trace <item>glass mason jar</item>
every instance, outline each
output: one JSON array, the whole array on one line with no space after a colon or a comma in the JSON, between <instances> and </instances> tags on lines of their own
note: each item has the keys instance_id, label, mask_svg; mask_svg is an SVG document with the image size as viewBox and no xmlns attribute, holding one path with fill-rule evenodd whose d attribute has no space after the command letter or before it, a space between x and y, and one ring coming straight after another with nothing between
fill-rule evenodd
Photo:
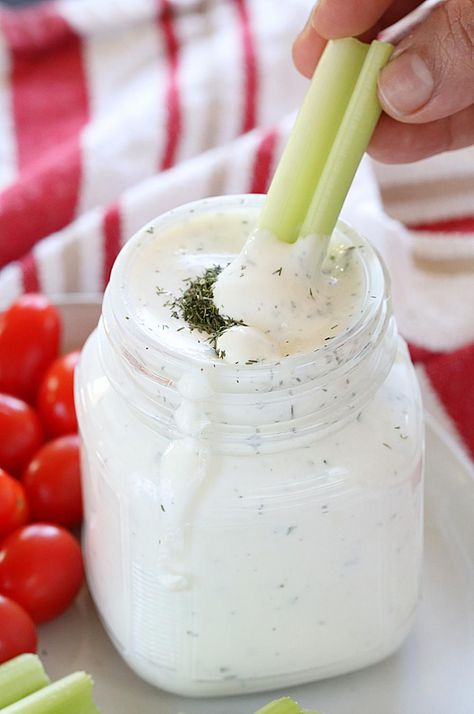
<instances>
[{"instance_id":1,"label":"glass mason jar","mask_svg":"<svg viewBox=\"0 0 474 714\"><path fill-rule=\"evenodd\" d=\"M122 657L143 679L170 691L193 696L225 695L285 687L357 669L386 657L402 643L413 622L419 590L422 550L423 427L419 391L405 343L399 338L391 309L388 280L380 261L368 243L341 222L336 229L361 248L367 291L361 298L361 315L353 327L310 354L291 356L275 364L233 365L189 355L167 343L166 330L159 338L145 328L134 292L134 270L140 255L180 223L192 230L193 216L211 212L224 218L228 210L254 220L262 201L261 196L213 198L173 210L154 221L127 242L116 262L105 294L101 322L84 347L76 379L76 400L82 441L85 508L84 547L89 586L105 627Z\"/></svg>"}]
</instances>

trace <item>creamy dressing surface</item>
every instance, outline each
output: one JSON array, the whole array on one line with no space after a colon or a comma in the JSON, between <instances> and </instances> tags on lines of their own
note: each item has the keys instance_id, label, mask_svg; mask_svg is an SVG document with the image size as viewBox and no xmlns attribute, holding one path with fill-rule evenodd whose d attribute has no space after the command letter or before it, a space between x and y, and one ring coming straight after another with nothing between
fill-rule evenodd
<instances>
[{"instance_id":1,"label":"creamy dressing surface","mask_svg":"<svg viewBox=\"0 0 474 714\"><path fill-rule=\"evenodd\" d=\"M364 276L355 246L340 237L333 240L329 247L327 238L319 236L300 237L294 244L283 243L266 231L254 231L246 241L242 250L218 277L214 290L214 301L220 312L249 326L232 328L218 340L218 348L224 351L224 360L231 362L244 361L252 356L264 360L312 351L345 330L358 316L361 299L365 292Z\"/></svg>"},{"instance_id":2,"label":"creamy dressing surface","mask_svg":"<svg viewBox=\"0 0 474 714\"><path fill-rule=\"evenodd\" d=\"M84 442L85 552L90 587L104 622L118 650L135 671L157 686L188 695L234 694L287 686L355 669L384 657L401 644L413 620L418 596L422 541L422 431L419 396L408 354L389 323L380 345L370 331L350 338L356 352L368 353L359 366L345 370L342 348L332 348L333 339L351 329L372 299L380 301L383 282L368 281L369 248L338 232L331 242L328 259L321 263L320 243L308 239L291 246L274 244L268 235L243 247L255 221L256 208L245 206L219 211L215 202L206 213L182 212L158 230L152 225L142 231L128 247L129 253L115 271L104 302L104 321L83 350L77 383L78 416ZM166 296L178 296L188 280L213 265L228 266L215 290L215 301L234 318L246 322L220 339L220 359L206 337L171 315ZM126 328L131 321L142 337L125 350L135 370L131 376L111 346L110 309L117 294L126 296L126 310L116 316ZM162 360L153 362L154 381L148 381L149 347L165 346ZM334 372L321 381L321 374L329 368ZM304 368L294 367L300 353ZM181 357L178 368L169 354Z\"/></svg>"},{"instance_id":3,"label":"creamy dressing surface","mask_svg":"<svg viewBox=\"0 0 474 714\"><path fill-rule=\"evenodd\" d=\"M166 344L191 354L209 357L215 356L207 334L189 328L186 322L169 307L170 300L183 294L187 286L187 281L202 275L207 268L218 266L224 269L214 285L214 302L220 313L244 324L229 328L217 341L217 352L226 363L241 364L251 361L275 361L290 355L311 352L347 329L360 315L362 299L366 292L365 275L357 248L347 237L337 233L328 247L328 240L317 236L301 238L293 244L283 243L267 232L251 232L256 216L251 210L244 217L238 212L228 211L224 221L222 214L201 215L185 221L162 232L159 240L145 249L133 272L131 289L136 293L140 307L136 317L151 332L166 331Z\"/></svg>"}]
</instances>

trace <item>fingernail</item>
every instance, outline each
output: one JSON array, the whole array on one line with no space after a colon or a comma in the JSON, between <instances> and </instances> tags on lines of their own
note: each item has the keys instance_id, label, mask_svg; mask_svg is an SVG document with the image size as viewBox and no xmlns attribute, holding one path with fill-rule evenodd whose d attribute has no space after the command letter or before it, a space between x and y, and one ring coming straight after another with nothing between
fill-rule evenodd
<instances>
[{"instance_id":1,"label":"fingernail","mask_svg":"<svg viewBox=\"0 0 474 714\"><path fill-rule=\"evenodd\" d=\"M409 115L418 110L426 104L432 96L434 88L434 79L427 65L419 55L411 51L405 51L394 59L382 70L379 80L379 95L382 102L391 115L403 117Z\"/></svg>"},{"instance_id":2,"label":"fingernail","mask_svg":"<svg viewBox=\"0 0 474 714\"><path fill-rule=\"evenodd\" d=\"M317 1L313 3L313 9L310 17L310 21L313 27L316 29L316 19L322 4L324 0L315 0Z\"/></svg>"}]
</instances>

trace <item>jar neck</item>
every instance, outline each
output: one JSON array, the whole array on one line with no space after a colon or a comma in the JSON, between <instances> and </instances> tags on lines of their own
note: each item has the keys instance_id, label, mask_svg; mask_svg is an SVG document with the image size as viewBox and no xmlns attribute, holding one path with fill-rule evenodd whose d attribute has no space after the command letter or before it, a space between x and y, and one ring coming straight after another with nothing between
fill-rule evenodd
<instances>
[{"instance_id":1,"label":"jar neck","mask_svg":"<svg viewBox=\"0 0 474 714\"><path fill-rule=\"evenodd\" d=\"M256 442L278 443L287 438L303 438L313 432L335 428L361 411L385 379L392 366L397 348L397 334L389 297L388 278L378 257L370 245L343 223L337 227L359 247L366 272L366 295L362 297L360 316L353 326L311 353L291 356L274 363L230 365L218 359L206 359L188 355L169 348L164 339L159 340L144 333L132 316L124 314L123 293L127 255L119 257L104 297L103 312L99 328L99 346L103 367L113 386L139 415L153 424L153 428L172 438L191 436L221 444L248 444L254 450ZM133 243L143 240L144 228L127 246L128 255L135 249Z\"/></svg>"}]
</instances>

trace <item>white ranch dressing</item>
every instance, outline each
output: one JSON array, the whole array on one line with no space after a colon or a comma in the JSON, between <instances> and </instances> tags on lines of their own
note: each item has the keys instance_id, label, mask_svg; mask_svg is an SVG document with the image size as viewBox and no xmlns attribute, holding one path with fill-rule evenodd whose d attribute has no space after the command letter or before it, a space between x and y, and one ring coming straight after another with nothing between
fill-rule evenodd
<instances>
[{"instance_id":1,"label":"white ranch dressing","mask_svg":"<svg viewBox=\"0 0 474 714\"><path fill-rule=\"evenodd\" d=\"M136 269L133 286L141 306L139 316L150 331L169 330L166 337L172 345L193 354L203 354L210 358L215 357L206 334L190 329L179 313L169 307L169 301L183 294L190 281L203 274L207 267L219 266L223 269L214 286L214 301L220 313L243 323L224 332L217 342L218 353L226 363L273 362L290 355L314 351L348 328L360 315L362 297L366 293L365 277L357 247L341 234L336 234L328 247L328 240L315 235L301 238L292 244L283 243L267 232L248 232L256 215L252 211L244 218L236 212L227 212L225 222L221 214L195 216L190 231L188 221L172 228L162 235L151 252L144 251L142 267Z\"/></svg>"},{"instance_id":2,"label":"white ranch dressing","mask_svg":"<svg viewBox=\"0 0 474 714\"><path fill-rule=\"evenodd\" d=\"M253 231L242 250L218 277L214 289L214 301L220 312L244 323L249 327L234 327L217 341L218 350L224 351L224 359L229 362L241 362L252 358L264 361L313 350L346 329L353 319L364 290L363 277L360 264L352 253L357 248L341 240L333 240L326 258L329 240L325 237L312 235L300 238L293 244L284 243L266 231Z\"/></svg>"},{"instance_id":3,"label":"white ranch dressing","mask_svg":"<svg viewBox=\"0 0 474 714\"><path fill-rule=\"evenodd\" d=\"M84 441L85 549L89 581L95 601L119 651L133 669L150 682L181 693L204 695L247 692L294 684L354 669L382 658L398 646L411 626L418 594L421 547L421 430L419 396L404 345L398 346L389 320L386 336L355 329L371 301L383 304L383 278L379 267L375 282L366 269L366 244L354 242L349 232L336 234L321 272L316 239L276 247L269 236L247 243L258 209L232 204L222 211L215 200L204 213L185 208L158 228L152 224L135 237L120 257L105 298L103 323L84 349L77 384L78 415ZM248 327L236 327L219 342L226 355L220 360L205 334L191 329L167 305L170 296L178 297L191 279L212 265L229 266L216 290L216 300ZM354 354L368 352L362 365L343 371L346 357L339 336L348 333ZM240 278L235 268L246 260L248 278ZM133 331L133 339L122 352L127 329ZM252 262L269 270L262 279Z\"/></svg>"}]
</instances>

